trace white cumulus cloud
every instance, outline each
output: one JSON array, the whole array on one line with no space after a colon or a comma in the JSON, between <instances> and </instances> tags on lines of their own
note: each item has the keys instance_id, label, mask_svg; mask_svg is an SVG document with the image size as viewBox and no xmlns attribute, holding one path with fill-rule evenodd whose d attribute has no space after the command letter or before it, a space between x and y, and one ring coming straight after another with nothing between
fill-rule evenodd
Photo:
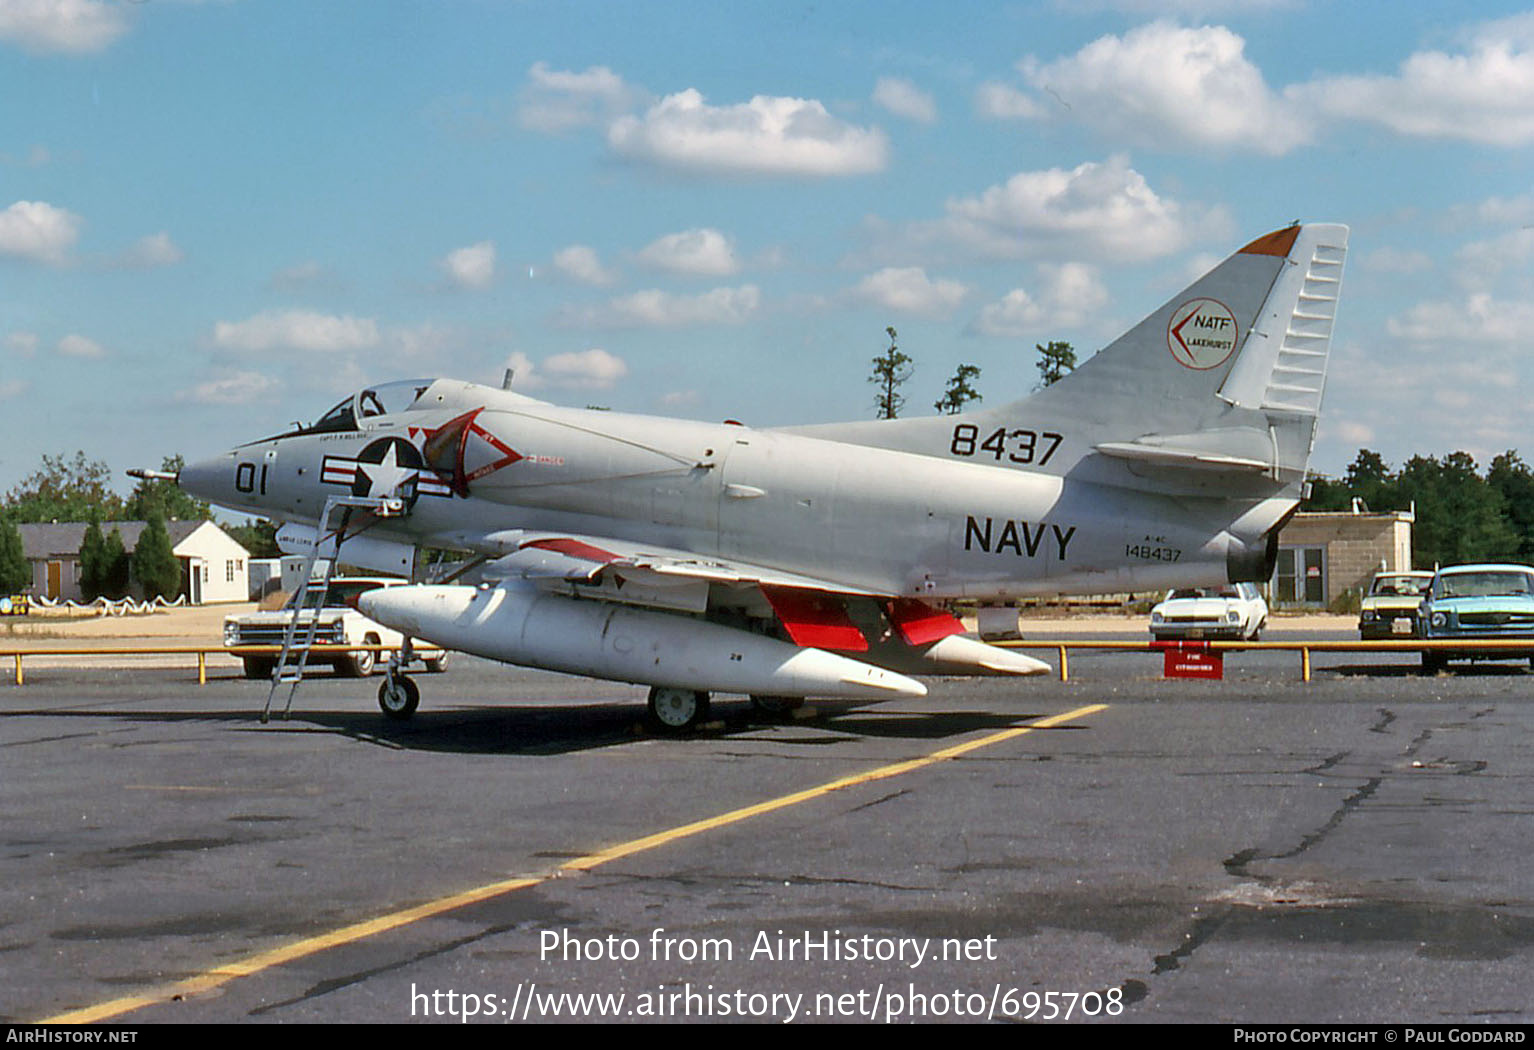
<instances>
[{"instance_id":1,"label":"white cumulus cloud","mask_svg":"<svg viewBox=\"0 0 1534 1050\"><path fill-rule=\"evenodd\" d=\"M740 267L731 240L717 229L699 228L666 235L654 241L639 252L639 259L648 265L674 273L710 276L727 276L738 272Z\"/></svg>"},{"instance_id":2,"label":"white cumulus cloud","mask_svg":"<svg viewBox=\"0 0 1534 1050\"><path fill-rule=\"evenodd\" d=\"M1478 292L1469 295L1464 302L1438 301L1419 303L1408 310L1404 316L1387 320L1387 331L1392 335L1421 344L1442 344L1456 352L1468 342L1511 348L1526 345L1529 331L1534 330L1534 301L1498 301L1490 293Z\"/></svg>"},{"instance_id":3,"label":"white cumulus cloud","mask_svg":"<svg viewBox=\"0 0 1534 1050\"><path fill-rule=\"evenodd\" d=\"M378 324L373 319L330 315L310 311L291 310L287 311L265 311L243 321L215 323L212 340L215 345L224 349L247 351L263 351L281 349L320 352L352 351L377 346L381 339Z\"/></svg>"},{"instance_id":4,"label":"white cumulus cloud","mask_svg":"<svg viewBox=\"0 0 1534 1050\"><path fill-rule=\"evenodd\" d=\"M506 358L505 367L514 371L513 389L534 390L550 387L569 389L609 389L629 373L628 366L623 359L601 348L591 348L583 351L562 352L548 356L541 363L533 361L525 352L515 351Z\"/></svg>"},{"instance_id":5,"label":"white cumulus cloud","mask_svg":"<svg viewBox=\"0 0 1534 1050\"><path fill-rule=\"evenodd\" d=\"M483 241L475 244L456 249L440 260L439 265L454 285L464 289L479 290L489 287L495 277L496 251L492 241Z\"/></svg>"},{"instance_id":6,"label":"white cumulus cloud","mask_svg":"<svg viewBox=\"0 0 1534 1050\"><path fill-rule=\"evenodd\" d=\"M852 297L893 311L927 317L943 317L948 315L960 304L967 293L965 286L957 281L929 278L924 269L919 267L887 267L867 276L853 289Z\"/></svg>"},{"instance_id":7,"label":"white cumulus cloud","mask_svg":"<svg viewBox=\"0 0 1534 1050\"><path fill-rule=\"evenodd\" d=\"M77 239L83 222L80 217L66 210L41 201L17 201L0 213L0 253L60 266L67 261L69 251Z\"/></svg>"},{"instance_id":8,"label":"white cumulus cloud","mask_svg":"<svg viewBox=\"0 0 1534 1050\"><path fill-rule=\"evenodd\" d=\"M975 107L982 115L995 119L1039 119L1047 115L1048 110L1030 96L1012 86L996 82L987 82L978 88L975 97Z\"/></svg>"},{"instance_id":9,"label":"white cumulus cloud","mask_svg":"<svg viewBox=\"0 0 1534 1050\"><path fill-rule=\"evenodd\" d=\"M1330 117L1380 124L1402 135L1473 142L1494 146L1517 147L1534 143L1534 13L1481 25L1466 52L1421 51L1408 57L1394 75L1322 77L1293 89L1293 94Z\"/></svg>"},{"instance_id":10,"label":"white cumulus cloud","mask_svg":"<svg viewBox=\"0 0 1534 1050\"><path fill-rule=\"evenodd\" d=\"M279 385L276 380L253 371L241 371L222 377L208 380L181 391L176 395L179 401L216 405L229 405L250 403L259 400L276 389Z\"/></svg>"},{"instance_id":11,"label":"white cumulus cloud","mask_svg":"<svg viewBox=\"0 0 1534 1050\"><path fill-rule=\"evenodd\" d=\"M602 123L637 104L643 93L625 83L621 77L605 66L594 66L579 72L555 70L542 61L532 66L518 102L518 119L522 126L536 131L555 132Z\"/></svg>"},{"instance_id":12,"label":"white cumulus cloud","mask_svg":"<svg viewBox=\"0 0 1534 1050\"><path fill-rule=\"evenodd\" d=\"M697 90L690 89L665 97L640 116L621 116L608 129L608 145L619 155L677 169L711 173L804 176L835 176L865 174L882 170L888 162L888 142L879 129L858 127L834 117L817 100L757 95L744 104L711 106Z\"/></svg>"},{"instance_id":13,"label":"white cumulus cloud","mask_svg":"<svg viewBox=\"0 0 1534 1050\"><path fill-rule=\"evenodd\" d=\"M742 323L754 315L760 307L760 291L754 284L716 289L696 295L680 295L652 289L613 299L607 303L591 307L567 309L559 315L559 322L572 327L628 328L633 327L669 328Z\"/></svg>"},{"instance_id":14,"label":"white cumulus cloud","mask_svg":"<svg viewBox=\"0 0 1534 1050\"><path fill-rule=\"evenodd\" d=\"M29 358L35 356L40 342L39 338L35 333L23 331L15 331L7 335L5 341L6 348L11 352L19 356Z\"/></svg>"},{"instance_id":15,"label":"white cumulus cloud","mask_svg":"<svg viewBox=\"0 0 1534 1050\"><path fill-rule=\"evenodd\" d=\"M1038 267L1039 282L1032 294L1025 288L1014 289L999 301L985 306L971 326L971 331L988 336L1044 339L1048 329L1081 327L1108 303L1109 297L1095 267L1080 263L1042 264Z\"/></svg>"},{"instance_id":16,"label":"white cumulus cloud","mask_svg":"<svg viewBox=\"0 0 1534 1050\"><path fill-rule=\"evenodd\" d=\"M934 227L917 231L949 240L982 255L1011 258L1063 251L1078 257L1142 260L1159 257L1180 249L1187 237L1186 223L1179 205L1154 193L1142 175L1120 157L1103 163L1087 162L1071 170L1053 169L1020 173L974 197L951 200L946 205L947 216Z\"/></svg>"},{"instance_id":17,"label":"white cumulus cloud","mask_svg":"<svg viewBox=\"0 0 1534 1050\"><path fill-rule=\"evenodd\" d=\"M180 262L184 256L183 252L171 239L167 232L161 232L141 238L132 245L123 256L121 260L122 265L132 268L151 268L170 265Z\"/></svg>"},{"instance_id":18,"label":"white cumulus cloud","mask_svg":"<svg viewBox=\"0 0 1534 1050\"><path fill-rule=\"evenodd\" d=\"M1084 121L1116 140L1159 149L1237 148L1278 156L1310 140L1313 130L1297 105L1269 89L1260 70L1244 56L1245 39L1223 26L1184 27L1158 22L1131 30L1123 36L1105 35L1073 55L1043 64L1029 57L1020 65L1027 80L1038 92L1048 92L1069 108L1054 110Z\"/></svg>"},{"instance_id":19,"label":"white cumulus cloud","mask_svg":"<svg viewBox=\"0 0 1534 1050\"><path fill-rule=\"evenodd\" d=\"M106 351L100 344L93 340L77 334L67 334L58 341L56 349L61 356L90 359L97 359L105 356Z\"/></svg>"},{"instance_id":20,"label":"white cumulus cloud","mask_svg":"<svg viewBox=\"0 0 1534 1050\"><path fill-rule=\"evenodd\" d=\"M0 40L13 42L34 53L88 53L103 50L127 31L128 23L125 5L108 3L103 0L0 0Z\"/></svg>"},{"instance_id":21,"label":"white cumulus cloud","mask_svg":"<svg viewBox=\"0 0 1534 1050\"><path fill-rule=\"evenodd\" d=\"M613 283L616 277L611 270L603 266L597 252L587 245L575 244L560 250L553 258L553 266L563 275L578 282L594 286L605 286Z\"/></svg>"},{"instance_id":22,"label":"white cumulus cloud","mask_svg":"<svg viewBox=\"0 0 1534 1050\"><path fill-rule=\"evenodd\" d=\"M542 362L542 368L552 385L583 388L609 388L628 373L628 367L622 359L601 348L592 348L587 350L560 353L549 356Z\"/></svg>"},{"instance_id":23,"label":"white cumulus cloud","mask_svg":"<svg viewBox=\"0 0 1534 1050\"><path fill-rule=\"evenodd\" d=\"M937 118L936 105L931 95L921 90L909 80L896 77L880 77L876 83L873 99L876 103L893 114L925 124L932 124Z\"/></svg>"}]
</instances>

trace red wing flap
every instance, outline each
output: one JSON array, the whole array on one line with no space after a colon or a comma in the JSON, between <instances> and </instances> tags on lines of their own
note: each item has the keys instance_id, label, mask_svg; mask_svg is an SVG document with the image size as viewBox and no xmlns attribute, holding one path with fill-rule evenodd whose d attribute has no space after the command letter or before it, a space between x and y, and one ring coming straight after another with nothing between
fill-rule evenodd
<instances>
[{"instance_id":1,"label":"red wing flap","mask_svg":"<svg viewBox=\"0 0 1534 1050\"><path fill-rule=\"evenodd\" d=\"M761 589L793 641L800 646L843 651L865 651L869 648L868 641L848 616L843 600L837 597L792 588L763 585Z\"/></svg>"},{"instance_id":2,"label":"red wing flap","mask_svg":"<svg viewBox=\"0 0 1534 1050\"><path fill-rule=\"evenodd\" d=\"M934 608L916 599L900 598L887 603L885 610L890 621L904 642L911 646L923 646L952 635L964 633L965 629L961 621L948 612Z\"/></svg>"},{"instance_id":3,"label":"red wing flap","mask_svg":"<svg viewBox=\"0 0 1534 1050\"><path fill-rule=\"evenodd\" d=\"M573 558L606 564L619 560L620 555L573 538L563 537L551 537L529 541L521 545L520 549L535 548L553 551Z\"/></svg>"}]
</instances>

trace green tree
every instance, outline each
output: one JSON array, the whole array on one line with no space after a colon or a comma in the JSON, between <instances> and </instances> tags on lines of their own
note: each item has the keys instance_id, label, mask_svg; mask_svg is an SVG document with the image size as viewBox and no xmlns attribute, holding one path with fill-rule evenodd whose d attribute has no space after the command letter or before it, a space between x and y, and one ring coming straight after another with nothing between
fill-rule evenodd
<instances>
[{"instance_id":1,"label":"green tree","mask_svg":"<svg viewBox=\"0 0 1534 1050\"><path fill-rule=\"evenodd\" d=\"M101 593L107 597L115 599L127 596L131 585L131 563L119 530L114 528L104 541L102 555Z\"/></svg>"},{"instance_id":2,"label":"green tree","mask_svg":"<svg viewBox=\"0 0 1534 1050\"><path fill-rule=\"evenodd\" d=\"M1036 344L1036 349L1040 356L1040 360L1036 364L1041 376L1040 388L1047 387L1057 382L1077 366L1076 354L1070 342L1052 341L1045 345Z\"/></svg>"},{"instance_id":3,"label":"green tree","mask_svg":"<svg viewBox=\"0 0 1534 1050\"><path fill-rule=\"evenodd\" d=\"M78 555L78 583L83 598L87 601L92 601L104 592L107 571L105 541L99 522L93 517L86 528Z\"/></svg>"},{"instance_id":4,"label":"green tree","mask_svg":"<svg viewBox=\"0 0 1534 1050\"><path fill-rule=\"evenodd\" d=\"M141 534L132 556L132 575L140 585L146 598L157 596L172 597L179 591L181 568L173 550L163 517L156 513L149 517L147 525Z\"/></svg>"},{"instance_id":5,"label":"green tree","mask_svg":"<svg viewBox=\"0 0 1534 1050\"><path fill-rule=\"evenodd\" d=\"M1361 500L1365 508L1374 512L1409 509L1411 499L1402 495L1400 479L1389 468L1379 453L1361 448L1341 480L1313 478L1310 485L1310 494L1303 509L1314 511L1344 511L1352 509L1354 499Z\"/></svg>"},{"instance_id":6,"label":"green tree","mask_svg":"<svg viewBox=\"0 0 1534 1050\"><path fill-rule=\"evenodd\" d=\"M1521 459L1515 450L1509 450L1494 458L1487 474L1487 482L1503 497L1508 521L1518 537L1517 557L1521 562L1534 558L1534 473Z\"/></svg>"},{"instance_id":7,"label":"green tree","mask_svg":"<svg viewBox=\"0 0 1534 1050\"><path fill-rule=\"evenodd\" d=\"M6 494L5 501L12 520L20 522L107 520L120 520L123 501L110 487L111 471L104 462L88 460L83 451L77 451L72 460L62 454L55 456L43 455L43 466Z\"/></svg>"},{"instance_id":8,"label":"green tree","mask_svg":"<svg viewBox=\"0 0 1534 1050\"><path fill-rule=\"evenodd\" d=\"M877 419L895 419L906 400L898 391L901 385L910 379L914 369L910 357L897 349L897 331L892 327L886 327L891 344L886 351L872 360L873 370L868 380L880 390L876 397Z\"/></svg>"},{"instance_id":9,"label":"green tree","mask_svg":"<svg viewBox=\"0 0 1534 1050\"><path fill-rule=\"evenodd\" d=\"M1417 507L1413 536L1414 562L1422 567L1509 559L1516 556L1519 538L1504 516L1505 503L1500 493L1479 476L1473 456L1457 450L1440 461L1432 457L1414 457L1404 465L1398 477L1401 494Z\"/></svg>"},{"instance_id":10,"label":"green tree","mask_svg":"<svg viewBox=\"0 0 1534 1050\"><path fill-rule=\"evenodd\" d=\"M246 524L226 527L225 531L248 551L251 558L270 558L282 555L275 538L277 526L271 520L247 520Z\"/></svg>"},{"instance_id":11,"label":"green tree","mask_svg":"<svg viewBox=\"0 0 1534 1050\"><path fill-rule=\"evenodd\" d=\"M20 592L30 586L32 579L31 568L25 557L22 540L15 523L8 516L0 515L0 593L9 594Z\"/></svg>"},{"instance_id":12,"label":"green tree","mask_svg":"<svg viewBox=\"0 0 1534 1050\"><path fill-rule=\"evenodd\" d=\"M943 397L933 405L940 414L957 414L963 411L965 405L972 401L981 401L982 397L971 383L979 377L981 370L978 366L967 364L960 364L955 373L948 381Z\"/></svg>"},{"instance_id":13,"label":"green tree","mask_svg":"<svg viewBox=\"0 0 1534 1050\"><path fill-rule=\"evenodd\" d=\"M195 521L211 518L209 504L194 498L172 481L144 479L140 481L124 506L123 519L128 520L148 520L151 511L157 511L168 520ZM184 458L178 455L163 458L161 468L165 472L178 473L184 465Z\"/></svg>"}]
</instances>

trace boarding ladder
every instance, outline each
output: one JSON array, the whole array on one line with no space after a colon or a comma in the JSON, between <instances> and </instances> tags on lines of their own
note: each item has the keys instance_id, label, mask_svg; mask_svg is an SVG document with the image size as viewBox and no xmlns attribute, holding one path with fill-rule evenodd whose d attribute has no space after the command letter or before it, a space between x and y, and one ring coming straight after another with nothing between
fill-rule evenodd
<instances>
[{"instance_id":1,"label":"boarding ladder","mask_svg":"<svg viewBox=\"0 0 1534 1050\"><path fill-rule=\"evenodd\" d=\"M289 716L294 696L303 677L310 651L316 640L325 599L338 562L345 529L354 509L368 510L378 518L400 516L404 511L403 501L396 497L328 496L315 528L314 539L303 570L302 581L291 603L292 614L284 630L283 647L272 676L271 686L260 720L263 724L269 722L275 698L282 687L287 686L288 690L282 713L284 720ZM324 570L319 580L314 577L315 564L321 558L326 553ZM338 510L341 514L340 522L332 531L332 522Z\"/></svg>"}]
</instances>

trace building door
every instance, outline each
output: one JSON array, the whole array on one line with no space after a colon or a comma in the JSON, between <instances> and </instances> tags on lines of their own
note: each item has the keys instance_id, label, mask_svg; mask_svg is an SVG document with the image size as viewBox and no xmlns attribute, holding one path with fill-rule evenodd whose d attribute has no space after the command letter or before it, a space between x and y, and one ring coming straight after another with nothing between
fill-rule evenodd
<instances>
[{"instance_id":1,"label":"building door","mask_svg":"<svg viewBox=\"0 0 1534 1050\"><path fill-rule=\"evenodd\" d=\"M1280 602L1325 605L1327 600L1324 547L1296 547L1279 549L1273 588L1274 597Z\"/></svg>"},{"instance_id":2,"label":"building door","mask_svg":"<svg viewBox=\"0 0 1534 1050\"><path fill-rule=\"evenodd\" d=\"M62 574L62 561L47 561L46 566L46 595L49 599L56 600L60 597Z\"/></svg>"},{"instance_id":3,"label":"building door","mask_svg":"<svg viewBox=\"0 0 1534 1050\"><path fill-rule=\"evenodd\" d=\"M1302 599L1305 603L1323 605L1327 603L1327 593L1325 577L1325 548L1315 547L1301 549L1304 578L1303 577L1303 595Z\"/></svg>"}]
</instances>

